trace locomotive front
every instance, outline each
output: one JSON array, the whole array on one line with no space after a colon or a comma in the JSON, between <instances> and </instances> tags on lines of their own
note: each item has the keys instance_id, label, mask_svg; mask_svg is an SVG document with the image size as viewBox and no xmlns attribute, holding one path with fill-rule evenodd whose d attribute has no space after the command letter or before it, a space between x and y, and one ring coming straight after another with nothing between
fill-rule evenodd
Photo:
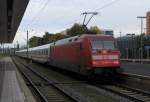
<instances>
[{"instance_id":1,"label":"locomotive front","mask_svg":"<svg viewBox=\"0 0 150 102\"><path fill-rule=\"evenodd\" d=\"M92 63L93 67L103 67L107 68L108 66L108 68L113 67L119 67L120 65L120 52L116 49L115 48L114 42L115 41L111 40L106 41L108 40L101 41L103 40L95 40L91 41L92 59Z\"/></svg>"},{"instance_id":2,"label":"locomotive front","mask_svg":"<svg viewBox=\"0 0 150 102\"><path fill-rule=\"evenodd\" d=\"M88 42L90 51L89 50L90 61L89 61L91 66L90 69L91 70L103 72L109 72L116 71L114 72L118 71L118 68L120 71L120 52L116 47L115 43L115 39L113 37L109 36L105 36L101 35L103 36L89 36Z\"/></svg>"}]
</instances>

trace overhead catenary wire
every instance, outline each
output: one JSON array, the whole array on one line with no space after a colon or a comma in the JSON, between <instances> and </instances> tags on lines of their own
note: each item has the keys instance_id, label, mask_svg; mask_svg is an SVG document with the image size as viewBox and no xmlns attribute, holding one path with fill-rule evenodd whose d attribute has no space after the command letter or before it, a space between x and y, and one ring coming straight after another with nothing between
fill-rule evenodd
<instances>
[{"instance_id":1,"label":"overhead catenary wire","mask_svg":"<svg viewBox=\"0 0 150 102\"><path fill-rule=\"evenodd\" d=\"M98 11L111 6L116 3L120 1L121 0L113 0L113 1L106 4L101 7L95 9L95 11Z\"/></svg>"},{"instance_id":2,"label":"overhead catenary wire","mask_svg":"<svg viewBox=\"0 0 150 102\"><path fill-rule=\"evenodd\" d=\"M44 11L48 4L51 0L46 0L46 1L39 11L37 12L30 22L27 26L28 27L34 23L40 16L43 11Z\"/></svg>"}]
</instances>

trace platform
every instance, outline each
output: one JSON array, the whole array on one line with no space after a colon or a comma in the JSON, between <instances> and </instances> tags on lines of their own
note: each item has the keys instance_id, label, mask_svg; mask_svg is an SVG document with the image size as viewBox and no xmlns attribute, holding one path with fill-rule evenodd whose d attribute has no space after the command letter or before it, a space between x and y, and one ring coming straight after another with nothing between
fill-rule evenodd
<instances>
[{"instance_id":1,"label":"platform","mask_svg":"<svg viewBox=\"0 0 150 102\"><path fill-rule=\"evenodd\" d=\"M21 79L17 73L18 73L16 68L10 57L6 57L2 59L0 59L0 102L28 102L30 101L26 99L27 97L26 93L24 93L24 88L23 90L22 84L19 83L21 82L20 79ZM29 100L31 101L29 102L36 101L33 98Z\"/></svg>"},{"instance_id":2,"label":"platform","mask_svg":"<svg viewBox=\"0 0 150 102\"><path fill-rule=\"evenodd\" d=\"M135 74L147 76L150 76L150 64L147 64L143 63L145 64L140 63L128 62L122 62L121 68L123 68L124 72Z\"/></svg>"}]
</instances>

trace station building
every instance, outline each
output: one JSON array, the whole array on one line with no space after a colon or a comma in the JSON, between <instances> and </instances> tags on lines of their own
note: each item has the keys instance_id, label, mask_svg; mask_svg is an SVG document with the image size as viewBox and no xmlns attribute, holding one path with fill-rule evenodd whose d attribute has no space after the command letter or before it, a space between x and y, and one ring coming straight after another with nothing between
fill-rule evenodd
<instances>
[{"instance_id":1,"label":"station building","mask_svg":"<svg viewBox=\"0 0 150 102\"><path fill-rule=\"evenodd\" d=\"M149 35L150 35L150 10L148 13L147 11L146 22L147 22L146 27L146 34Z\"/></svg>"}]
</instances>

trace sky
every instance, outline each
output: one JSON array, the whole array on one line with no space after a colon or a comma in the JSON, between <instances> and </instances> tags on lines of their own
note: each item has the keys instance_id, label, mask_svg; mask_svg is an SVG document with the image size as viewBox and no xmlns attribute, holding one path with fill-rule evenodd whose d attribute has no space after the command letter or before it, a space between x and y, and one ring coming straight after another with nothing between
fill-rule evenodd
<instances>
[{"instance_id":1,"label":"sky","mask_svg":"<svg viewBox=\"0 0 150 102\"><path fill-rule=\"evenodd\" d=\"M140 20L135 17L140 16L146 16L146 12L150 10L150 0L30 0L30 1L27 8L23 18L16 34L13 44L16 44L17 40L21 45L26 45L26 32L28 29L29 33L29 38L33 36L41 36L47 31L51 33L55 33L60 32L66 29L71 27L74 23L82 23L84 17L80 14L86 11L87 12L91 12L95 11L99 13L98 15L94 16L94 17L88 25L88 26L92 26L96 25L101 29L110 29L114 30L114 36L117 37L119 36L119 32L122 32L122 36L126 34L127 33L136 33L136 34L140 33Z\"/></svg>"}]
</instances>

